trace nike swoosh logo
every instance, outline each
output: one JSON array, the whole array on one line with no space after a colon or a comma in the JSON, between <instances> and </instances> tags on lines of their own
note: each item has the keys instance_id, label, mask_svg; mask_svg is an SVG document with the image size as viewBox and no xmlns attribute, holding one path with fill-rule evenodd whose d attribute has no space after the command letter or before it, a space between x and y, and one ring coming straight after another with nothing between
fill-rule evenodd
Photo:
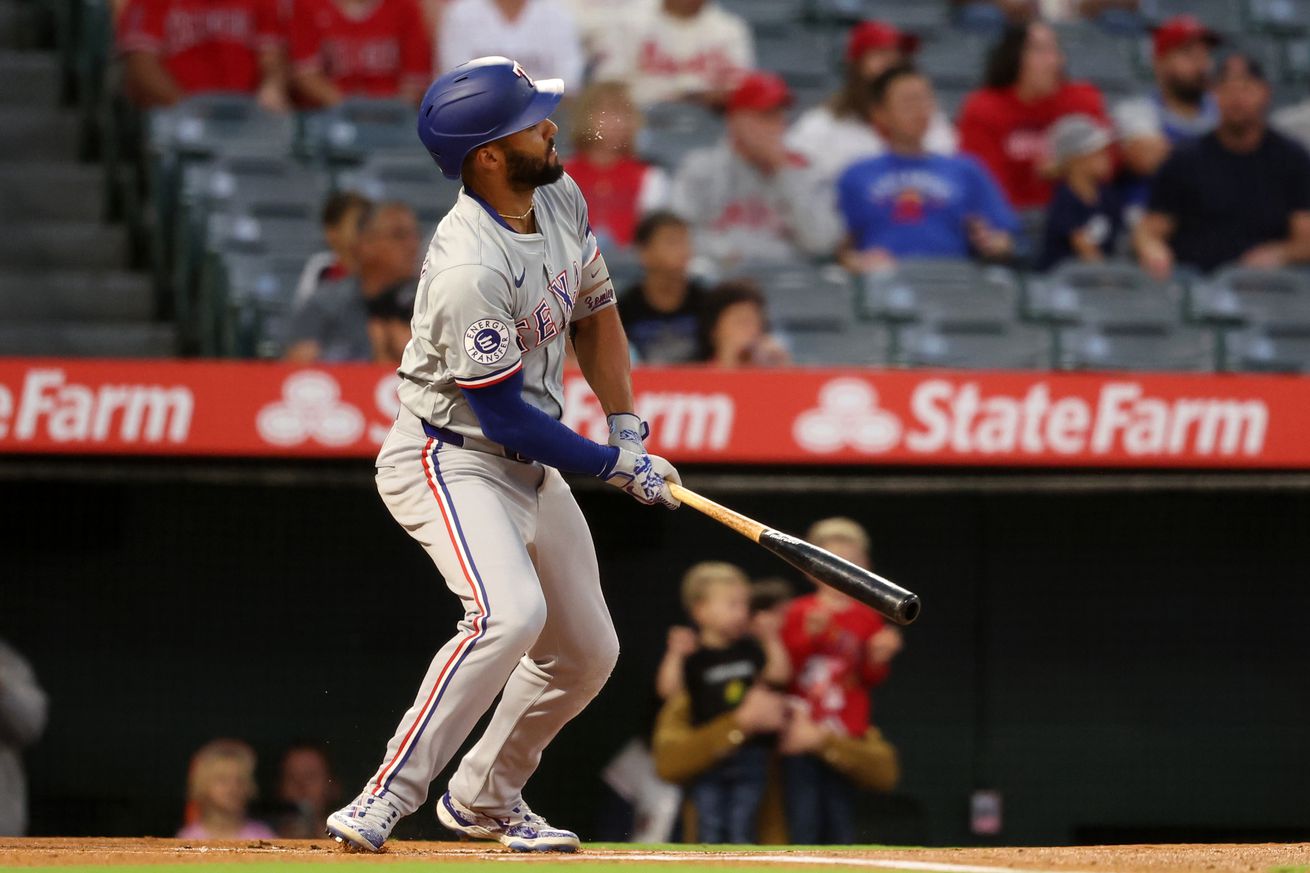
<instances>
[{"instance_id":1,"label":"nike swoosh logo","mask_svg":"<svg viewBox=\"0 0 1310 873\"><path fill-rule=\"evenodd\" d=\"M526 273L526 269L525 267L518 277L514 279L514 284L516 288L521 287L524 281Z\"/></svg>"}]
</instances>

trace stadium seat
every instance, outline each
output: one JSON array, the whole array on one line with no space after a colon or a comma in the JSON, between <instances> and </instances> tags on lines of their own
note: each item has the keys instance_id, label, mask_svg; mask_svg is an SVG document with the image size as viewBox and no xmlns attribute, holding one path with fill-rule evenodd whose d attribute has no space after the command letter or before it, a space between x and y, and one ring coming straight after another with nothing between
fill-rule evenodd
<instances>
[{"instance_id":1,"label":"stadium seat","mask_svg":"<svg viewBox=\"0 0 1310 873\"><path fill-rule=\"evenodd\" d=\"M803 16L802 0L719 0L719 5L725 9L740 16L746 20L757 34L772 31L784 31L795 25Z\"/></svg>"},{"instance_id":2,"label":"stadium seat","mask_svg":"<svg viewBox=\"0 0 1310 873\"><path fill-rule=\"evenodd\" d=\"M429 229L443 218L457 200L461 187L459 182L445 179L429 156L421 150L416 154L384 154L369 158L360 164L339 169L335 174L335 189L355 191L375 201L398 201L409 205L416 213L421 227Z\"/></svg>"},{"instance_id":3,"label":"stadium seat","mask_svg":"<svg viewBox=\"0 0 1310 873\"><path fill-rule=\"evenodd\" d=\"M1190 316L1196 320L1214 324L1267 324L1310 326L1310 276L1294 270L1264 270L1235 267L1220 271L1212 277L1195 281L1190 286L1188 295Z\"/></svg>"},{"instance_id":4,"label":"stadium seat","mask_svg":"<svg viewBox=\"0 0 1310 873\"><path fill-rule=\"evenodd\" d=\"M1182 289L1177 284L1161 285L1133 264L1123 263L1086 264L1071 263L1060 267L1044 278L1030 279L1025 288L1025 316L1033 320L1069 324L1096 324L1118 326L1170 326L1180 320Z\"/></svg>"},{"instance_id":5,"label":"stadium seat","mask_svg":"<svg viewBox=\"0 0 1310 873\"><path fill-rule=\"evenodd\" d=\"M1186 14L1192 15L1201 20L1208 27L1227 34L1237 34L1243 30L1243 13L1240 0L1141 0L1141 12L1151 20L1160 21L1177 15Z\"/></svg>"},{"instance_id":6,"label":"stadium seat","mask_svg":"<svg viewBox=\"0 0 1310 873\"><path fill-rule=\"evenodd\" d=\"M981 324L1005 324L1015 319L1018 311L1019 280L1011 271L1002 267L982 267L963 259L900 260L894 271L868 274L860 279L859 309L864 317L893 322L922 321Z\"/></svg>"},{"instance_id":7,"label":"stadium seat","mask_svg":"<svg viewBox=\"0 0 1310 873\"><path fill-rule=\"evenodd\" d=\"M1013 322L971 323L945 323L925 322L901 326L895 329L894 362L903 365L917 367L941 367L975 369L1045 369L1050 367L1053 357L1052 337L1049 330Z\"/></svg>"},{"instance_id":8,"label":"stadium seat","mask_svg":"<svg viewBox=\"0 0 1310 873\"><path fill-rule=\"evenodd\" d=\"M808 366L883 366L893 362L891 335L889 328L884 325L849 323L839 330L815 330L797 329L782 331L791 353L795 364Z\"/></svg>"},{"instance_id":9,"label":"stadium seat","mask_svg":"<svg viewBox=\"0 0 1310 873\"><path fill-rule=\"evenodd\" d=\"M385 151L426 154L416 136L414 108L403 101L365 98L349 98L334 108L303 116L299 148L303 156L333 164L360 162L369 156Z\"/></svg>"},{"instance_id":10,"label":"stadium seat","mask_svg":"<svg viewBox=\"0 0 1310 873\"><path fill-rule=\"evenodd\" d=\"M793 87L834 85L838 77L838 60L841 56L830 31L795 27L788 30L758 34L755 39L756 51L759 65L780 75Z\"/></svg>"},{"instance_id":11,"label":"stadium seat","mask_svg":"<svg viewBox=\"0 0 1310 873\"><path fill-rule=\"evenodd\" d=\"M1247 10L1250 23L1256 29L1278 35L1304 35L1310 28L1310 11L1302 0L1247 0Z\"/></svg>"},{"instance_id":12,"label":"stadium seat","mask_svg":"<svg viewBox=\"0 0 1310 873\"><path fill-rule=\"evenodd\" d=\"M294 123L289 115L270 112L259 107L251 96L243 94L212 93L192 96L172 107L153 111L148 118L148 146L155 154L191 157L205 157L232 152L289 155L294 137Z\"/></svg>"},{"instance_id":13,"label":"stadium seat","mask_svg":"<svg viewBox=\"0 0 1310 873\"><path fill-rule=\"evenodd\" d=\"M926 40L916 57L916 65L930 76L935 86L942 88L973 89L981 83L986 56L992 41L989 35L952 32L938 38Z\"/></svg>"},{"instance_id":14,"label":"stadium seat","mask_svg":"<svg viewBox=\"0 0 1310 873\"><path fill-rule=\"evenodd\" d=\"M1149 371L1182 372L1212 371L1215 367L1217 350L1213 332L1195 327L1163 324L1094 325L1088 324L1057 329L1058 368L1068 370Z\"/></svg>"},{"instance_id":15,"label":"stadium seat","mask_svg":"<svg viewBox=\"0 0 1310 873\"><path fill-rule=\"evenodd\" d=\"M854 321L853 293L850 281L844 270L834 266L820 268L807 263L748 262L732 270L730 277L748 279L758 285L767 297L770 321L783 329L838 330Z\"/></svg>"},{"instance_id":16,"label":"stadium seat","mask_svg":"<svg viewBox=\"0 0 1310 873\"><path fill-rule=\"evenodd\" d=\"M683 102L667 102L653 105L646 110L646 124L639 142L639 150L644 159L673 171L691 150L716 144L723 135L723 122L721 117L705 107Z\"/></svg>"},{"instance_id":17,"label":"stadium seat","mask_svg":"<svg viewBox=\"0 0 1310 873\"><path fill-rule=\"evenodd\" d=\"M214 291L216 305L220 308L218 345L220 353L230 356L271 358L280 356L285 344L287 318L291 311L297 283L306 261L302 256L254 253L229 253L218 259L219 269L212 275L217 284Z\"/></svg>"},{"instance_id":18,"label":"stadium seat","mask_svg":"<svg viewBox=\"0 0 1310 873\"><path fill-rule=\"evenodd\" d=\"M1137 78L1135 72L1133 56L1136 46L1135 40L1114 35L1092 23L1072 22L1059 25L1057 29L1067 60L1069 74L1072 78L1090 80L1104 91L1124 93L1132 92L1136 88Z\"/></svg>"},{"instance_id":19,"label":"stadium seat","mask_svg":"<svg viewBox=\"0 0 1310 873\"><path fill-rule=\"evenodd\" d=\"M1310 370L1310 325L1269 325L1264 327L1237 331L1229 331L1224 334L1224 353L1225 369L1242 372L1289 373L1304 373Z\"/></svg>"}]
</instances>

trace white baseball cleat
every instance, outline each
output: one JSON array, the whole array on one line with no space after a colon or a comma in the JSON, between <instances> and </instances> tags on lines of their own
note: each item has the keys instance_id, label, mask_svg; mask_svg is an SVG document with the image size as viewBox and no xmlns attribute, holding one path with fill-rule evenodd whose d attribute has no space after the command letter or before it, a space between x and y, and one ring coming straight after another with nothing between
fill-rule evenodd
<instances>
[{"instance_id":1,"label":"white baseball cleat","mask_svg":"<svg viewBox=\"0 0 1310 873\"><path fill-rule=\"evenodd\" d=\"M539 816L534 814L521 800L506 818L496 818L471 809L456 801L447 791L437 803L437 818L443 826L461 836L472 839L495 840L515 851L560 852L576 852L580 847L579 838L573 832L552 826Z\"/></svg>"},{"instance_id":2,"label":"white baseball cleat","mask_svg":"<svg viewBox=\"0 0 1310 873\"><path fill-rule=\"evenodd\" d=\"M371 852L380 852L392 829L403 815L388 801L365 792L345 807L331 814L327 819L326 828L328 835L350 848Z\"/></svg>"}]
</instances>

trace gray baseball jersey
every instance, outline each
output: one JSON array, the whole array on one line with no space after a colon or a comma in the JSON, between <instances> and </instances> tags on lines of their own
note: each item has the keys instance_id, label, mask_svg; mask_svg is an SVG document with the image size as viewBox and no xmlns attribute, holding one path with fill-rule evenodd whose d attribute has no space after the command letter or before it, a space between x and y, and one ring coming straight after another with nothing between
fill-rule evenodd
<instances>
[{"instance_id":1,"label":"gray baseball jersey","mask_svg":"<svg viewBox=\"0 0 1310 873\"><path fill-rule=\"evenodd\" d=\"M536 189L533 200L537 234L521 234L512 230L487 203L465 189L433 235L421 272L412 323L412 338L405 350L399 372L402 379L398 394L403 405L419 418L467 437L485 438L460 389L490 386L520 371L524 373L524 400L556 419L562 415L564 335L570 323L614 304L614 294L608 287L578 300L584 267L598 256L597 242L589 226L586 203L576 183L565 174L558 182Z\"/></svg>"}]
</instances>

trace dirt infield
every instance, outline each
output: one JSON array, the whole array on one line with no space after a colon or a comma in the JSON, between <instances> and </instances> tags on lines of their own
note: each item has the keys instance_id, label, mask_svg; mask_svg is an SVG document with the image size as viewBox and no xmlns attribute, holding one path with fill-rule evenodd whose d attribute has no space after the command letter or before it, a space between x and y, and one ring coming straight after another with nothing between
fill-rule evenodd
<instances>
[{"instance_id":1,"label":"dirt infield","mask_svg":"<svg viewBox=\"0 0 1310 873\"><path fill-rule=\"evenodd\" d=\"M689 864L700 867L833 867L954 873L990 873L994 871L1080 871L1108 873L1310 873L1310 843L1266 845L1191 845L1035 848L902 849L863 848L835 849L792 848L712 851L696 848L594 848L575 856L522 856L482 844L397 841L379 855L348 854L330 841L196 842L162 839L30 838L0 840L0 867L16 867L232 863L279 864L284 862L370 864L401 862L439 863L493 861L551 862L584 868L595 861L627 866Z\"/></svg>"}]
</instances>

